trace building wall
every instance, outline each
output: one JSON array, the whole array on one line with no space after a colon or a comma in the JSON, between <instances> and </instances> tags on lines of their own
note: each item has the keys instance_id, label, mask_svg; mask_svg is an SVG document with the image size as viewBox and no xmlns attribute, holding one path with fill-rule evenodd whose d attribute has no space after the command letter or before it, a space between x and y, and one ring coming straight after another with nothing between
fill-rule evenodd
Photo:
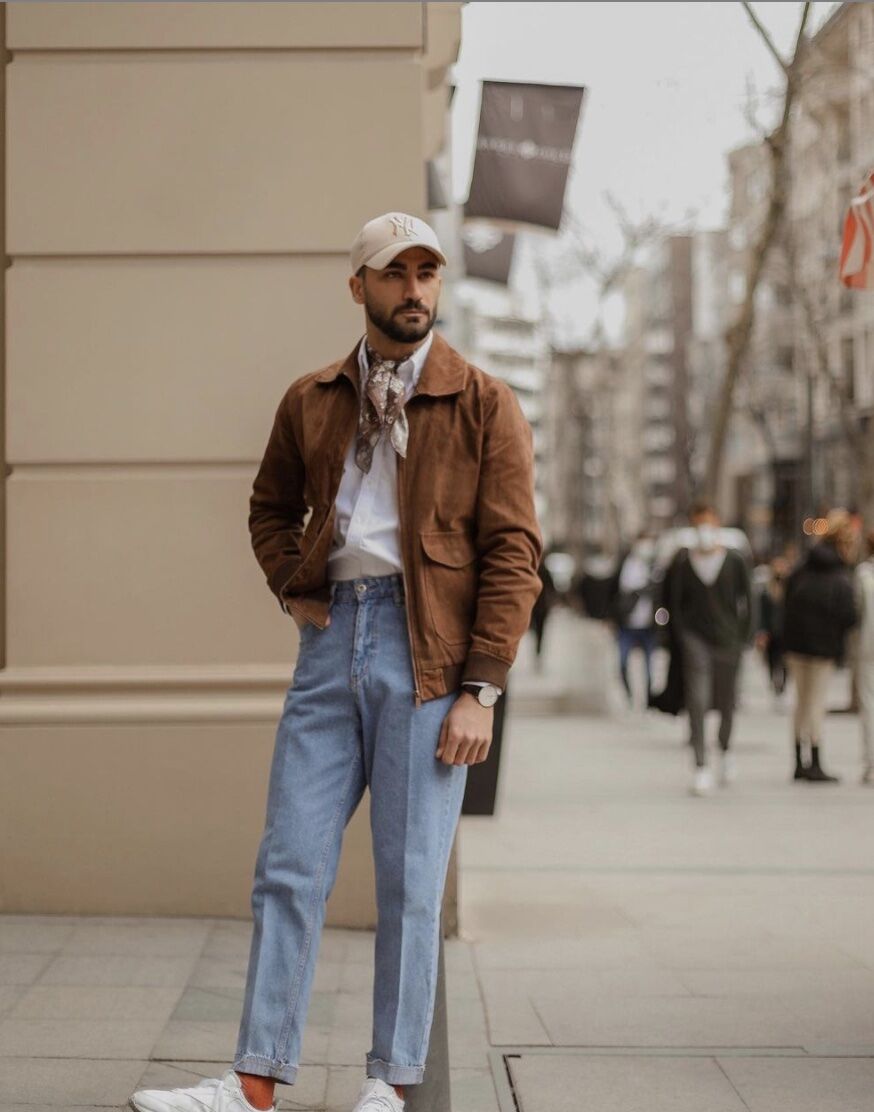
<instances>
[{"instance_id":1,"label":"building wall","mask_svg":"<svg viewBox=\"0 0 874 1112\"><path fill-rule=\"evenodd\" d=\"M363 221L396 208L426 216L425 163L443 148L448 95L446 71L458 52L460 4L12 3L6 5L6 252L6 607L0 695L0 836L5 852L1 910L114 913L246 914L275 724L296 657L297 630L271 597L250 550L246 522L248 496L276 405L291 380L349 351L360 332L360 314L346 291L348 245ZM333 922L373 922L366 806L353 821L330 914ZM360 172L376 158L391 160L392 175Z\"/></svg>"}]
</instances>

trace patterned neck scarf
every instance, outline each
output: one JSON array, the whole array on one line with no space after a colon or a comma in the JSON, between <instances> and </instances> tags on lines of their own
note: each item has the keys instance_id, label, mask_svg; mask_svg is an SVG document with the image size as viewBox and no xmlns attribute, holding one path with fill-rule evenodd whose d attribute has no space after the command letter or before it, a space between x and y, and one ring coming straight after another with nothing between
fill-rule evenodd
<instances>
[{"instance_id":1,"label":"patterned neck scarf","mask_svg":"<svg viewBox=\"0 0 874 1112\"><path fill-rule=\"evenodd\" d=\"M362 393L356 450L356 464L365 473L370 472L374 450L384 431L388 430L392 446L400 456L406 457L408 437L408 426L404 406L406 387L397 369L405 360L385 360L367 345L366 350L369 367Z\"/></svg>"}]
</instances>

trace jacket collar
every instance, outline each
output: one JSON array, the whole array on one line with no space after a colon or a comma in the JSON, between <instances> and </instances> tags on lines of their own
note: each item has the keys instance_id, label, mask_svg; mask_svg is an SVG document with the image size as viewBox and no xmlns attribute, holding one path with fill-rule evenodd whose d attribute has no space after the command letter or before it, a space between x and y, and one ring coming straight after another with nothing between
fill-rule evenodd
<instances>
[{"instance_id":1,"label":"jacket collar","mask_svg":"<svg viewBox=\"0 0 874 1112\"><path fill-rule=\"evenodd\" d=\"M461 357L439 334L435 333L432 344L413 394L427 394L433 396L449 395L461 391L464 387L466 379L466 363ZM345 359L330 365L315 375L315 382L326 383L336 381L341 375L347 377L358 390L359 377L358 348L358 343Z\"/></svg>"}]
</instances>

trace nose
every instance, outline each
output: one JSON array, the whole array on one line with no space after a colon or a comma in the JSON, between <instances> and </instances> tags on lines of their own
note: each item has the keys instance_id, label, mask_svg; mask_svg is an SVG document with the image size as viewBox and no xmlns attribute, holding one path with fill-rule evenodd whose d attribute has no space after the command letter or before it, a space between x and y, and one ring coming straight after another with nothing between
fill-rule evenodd
<instances>
[{"instance_id":1,"label":"nose","mask_svg":"<svg viewBox=\"0 0 874 1112\"><path fill-rule=\"evenodd\" d=\"M409 301L418 303L422 296L422 287L416 275L409 275L405 287L405 298Z\"/></svg>"}]
</instances>

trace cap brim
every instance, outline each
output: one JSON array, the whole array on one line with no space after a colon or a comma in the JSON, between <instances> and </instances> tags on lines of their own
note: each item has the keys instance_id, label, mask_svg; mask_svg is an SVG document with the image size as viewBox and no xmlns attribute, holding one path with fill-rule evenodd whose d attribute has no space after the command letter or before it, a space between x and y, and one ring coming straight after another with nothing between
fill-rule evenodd
<instances>
[{"instance_id":1,"label":"cap brim","mask_svg":"<svg viewBox=\"0 0 874 1112\"><path fill-rule=\"evenodd\" d=\"M428 243L418 240L412 240L399 243L393 243L377 252L362 264L374 269L380 270L384 268L395 258L404 251L413 247L421 247L433 254L441 265L447 265L447 260L440 250Z\"/></svg>"}]
</instances>

